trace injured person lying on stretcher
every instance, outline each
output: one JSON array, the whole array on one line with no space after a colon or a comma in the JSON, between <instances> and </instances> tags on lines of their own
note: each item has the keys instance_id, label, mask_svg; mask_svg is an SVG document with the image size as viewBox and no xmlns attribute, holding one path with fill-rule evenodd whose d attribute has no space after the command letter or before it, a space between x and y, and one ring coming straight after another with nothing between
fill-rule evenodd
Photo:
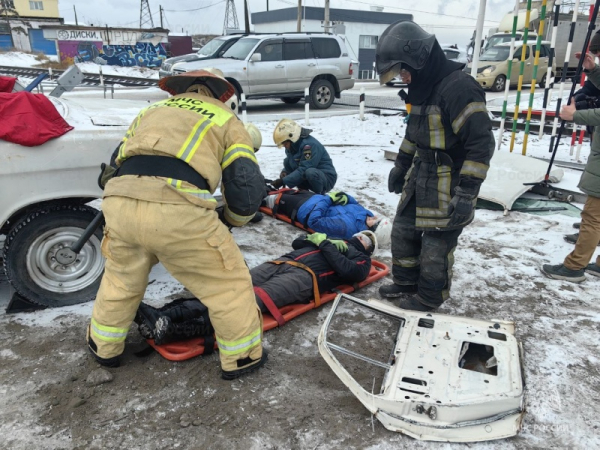
<instances>
[{"instance_id":1,"label":"injured person lying on stretcher","mask_svg":"<svg viewBox=\"0 0 600 450\"><path fill-rule=\"evenodd\" d=\"M377 216L359 204L355 198L343 192L333 192L323 195L304 190L286 189L269 192L262 205L261 210L278 218L282 216L298 227L326 234L331 237L348 240L356 233L367 230L373 231L377 238L379 246L383 248L388 246L391 241L392 222L388 218L381 216Z\"/></svg>"},{"instance_id":2,"label":"injured person lying on stretcher","mask_svg":"<svg viewBox=\"0 0 600 450\"><path fill-rule=\"evenodd\" d=\"M371 255L377 250L377 240L373 232L367 230L356 234L347 242L328 239L325 234L317 233L293 240L292 246L294 250L273 261L266 262L250 270L257 303L263 313L270 313L275 316L278 310L287 305L296 303L305 304L318 297L322 293L330 291L341 285L358 283L366 279L371 269ZM147 339L154 339L154 344L159 345L204 336L211 336L214 331L211 325L207 309L197 297L189 299L178 299L160 308L155 308L145 303L141 303L134 320L138 325L141 335Z\"/></svg>"}]
</instances>

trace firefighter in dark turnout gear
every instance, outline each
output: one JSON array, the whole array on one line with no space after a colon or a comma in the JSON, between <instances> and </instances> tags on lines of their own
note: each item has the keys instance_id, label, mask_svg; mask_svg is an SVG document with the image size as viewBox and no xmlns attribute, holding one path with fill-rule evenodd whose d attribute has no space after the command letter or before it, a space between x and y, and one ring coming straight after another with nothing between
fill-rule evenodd
<instances>
[{"instance_id":1,"label":"firefighter in dark turnout gear","mask_svg":"<svg viewBox=\"0 0 600 450\"><path fill-rule=\"evenodd\" d=\"M399 74L409 88L407 103L412 105L406 132L388 182L390 192L402 193L394 221L392 234L393 284L379 288L383 297L405 297L400 303L402 308L426 311L438 308L449 296L455 247L463 228L473 220L475 205L480 186L486 176L495 145L483 90L473 78L462 71L464 64L447 60L434 35L426 32L413 22L405 21L389 25L379 40L376 53L376 62L381 84L385 83ZM403 294L418 293L414 297Z\"/></svg>"}]
</instances>

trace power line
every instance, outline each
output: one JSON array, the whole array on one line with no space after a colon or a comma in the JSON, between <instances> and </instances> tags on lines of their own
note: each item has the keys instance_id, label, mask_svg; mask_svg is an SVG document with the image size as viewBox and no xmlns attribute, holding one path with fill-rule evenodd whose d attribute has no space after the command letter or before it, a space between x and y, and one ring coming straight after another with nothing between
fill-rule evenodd
<instances>
[{"instance_id":1,"label":"power line","mask_svg":"<svg viewBox=\"0 0 600 450\"><path fill-rule=\"evenodd\" d=\"M473 18L469 17L453 15L439 13L419 10L406 8L395 7L384 5L376 5L372 3L364 2L357 0L344 0L349 2L362 4L372 6L380 6L385 8L413 12L418 12L422 13L448 17L465 19L477 21L477 18ZM499 23L499 21L485 20L486 22ZM281 1L283 0L278 0Z\"/></svg>"},{"instance_id":2,"label":"power line","mask_svg":"<svg viewBox=\"0 0 600 450\"><path fill-rule=\"evenodd\" d=\"M184 10L177 10L167 9L163 9L163 11L174 12L191 12L209 8L216 5L223 3L228 0L224 0L205 6L197 8Z\"/></svg>"}]
</instances>

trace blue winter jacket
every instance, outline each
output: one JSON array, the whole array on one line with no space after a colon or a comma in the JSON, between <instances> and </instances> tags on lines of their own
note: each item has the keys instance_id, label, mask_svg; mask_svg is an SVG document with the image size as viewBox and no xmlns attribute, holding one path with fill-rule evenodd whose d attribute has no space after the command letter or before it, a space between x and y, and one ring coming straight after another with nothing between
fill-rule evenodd
<instances>
[{"instance_id":1,"label":"blue winter jacket","mask_svg":"<svg viewBox=\"0 0 600 450\"><path fill-rule=\"evenodd\" d=\"M373 216L373 213L361 206L352 196L348 195L348 204L344 206L338 205L334 207L331 197L327 195L315 194L298 209L297 220L306 225L316 232L326 233L328 237L348 240L355 234L361 231L367 230L366 219Z\"/></svg>"},{"instance_id":2,"label":"blue winter jacket","mask_svg":"<svg viewBox=\"0 0 600 450\"><path fill-rule=\"evenodd\" d=\"M312 136L309 135L305 137L300 137L297 142L291 144L290 150L286 149L286 157L284 160L284 170L287 174L282 180L285 185L289 187L295 187L300 185L304 180L304 172L310 168L315 168L321 170L327 177L333 181L332 186L338 178L330 156L322 144Z\"/></svg>"}]
</instances>

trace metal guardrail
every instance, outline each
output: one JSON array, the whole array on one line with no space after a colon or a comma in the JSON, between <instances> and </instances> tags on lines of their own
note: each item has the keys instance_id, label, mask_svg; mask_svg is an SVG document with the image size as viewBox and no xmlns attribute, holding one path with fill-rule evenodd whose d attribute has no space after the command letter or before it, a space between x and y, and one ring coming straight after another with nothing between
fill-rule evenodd
<instances>
[{"instance_id":1,"label":"metal guardrail","mask_svg":"<svg viewBox=\"0 0 600 450\"><path fill-rule=\"evenodd\" d=\"M114 85L116 84L124 86L137 87L145 87L156 86L158 83L158 79L143 78L109 75L92 74L86 73L84 77L83 85L94 86L98 86L102 84ZM51 80L59 77L64 72L60 70L12 67L6 66L0 66L0 75L6 75L33 79L42 73L51 73Z\"/></svg>"}]
</instances>

